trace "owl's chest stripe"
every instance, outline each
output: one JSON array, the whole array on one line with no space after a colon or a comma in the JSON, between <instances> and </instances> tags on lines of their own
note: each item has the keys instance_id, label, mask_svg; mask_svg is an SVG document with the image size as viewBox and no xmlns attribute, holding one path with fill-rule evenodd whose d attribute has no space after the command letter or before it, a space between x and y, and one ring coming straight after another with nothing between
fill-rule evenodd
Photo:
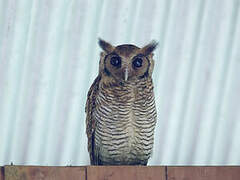
<instances>
[{"instance_id":1,"label":"owl's chest stripe","mask_svg":"<svg viewBox=\"0 0 240 180\"><path fill-rule=\"evenodd\" d=\"M144 157L150 156L153 143L153 135L156 119L156 112L155 107L154 98L151 87L145 88L147 85L143 84L142 88L135 89L130 87L123 90L121 86L114 89L109 89L105 88L100 91L96 100L96 108L94 112L94 116L96 119L96 133L95 140L97 145L102 150L100 150L102 154L110 154L107 157L114 156L119 157L123 154L133 154L128 156L134 157L141 153L145 154Z\"/></svg>"}]
</instances>

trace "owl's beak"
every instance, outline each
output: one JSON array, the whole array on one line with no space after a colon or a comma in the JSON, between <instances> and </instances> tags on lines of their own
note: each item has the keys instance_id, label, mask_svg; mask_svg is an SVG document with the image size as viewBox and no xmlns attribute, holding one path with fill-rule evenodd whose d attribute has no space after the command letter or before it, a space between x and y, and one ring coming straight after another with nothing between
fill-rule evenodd
<instances>
[{"instance_id":1,"label":"owl's beak","mask_svg":"<svg viewBox=\"0 0 240 180\"><path fill-rule=\"evenodd\" d=\"M127 81L128 79L128 68L125 68L124 71L124 80Z\"/></svg>"}]
</instances>

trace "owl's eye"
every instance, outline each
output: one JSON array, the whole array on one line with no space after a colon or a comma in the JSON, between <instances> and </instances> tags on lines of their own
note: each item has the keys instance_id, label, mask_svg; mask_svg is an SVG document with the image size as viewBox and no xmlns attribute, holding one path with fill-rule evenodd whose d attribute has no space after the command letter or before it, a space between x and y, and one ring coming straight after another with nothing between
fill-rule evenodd
<instances>
[{"instance_id":1,"label":"owl's eye","mask_svg":"<svg viewBox=\"0 0 240 180\"><path fill-rule=\"evenodd\" d=\"M138 68L140 68L142 65L143 59L139 57L136 57L132 63L133 67Z\"/></svg>"},{"instance_id":2,"label":"owl's eye","mask_svg":"<svg viewBox=\"0 0 240 180\"><path fill-rule=\"evenodd\" d=\"M121 58L118 56L114 56L112 57L111 57L110 61L111 65L115 66L116 67L121 67Z\"/></svg>"}]
</instances>

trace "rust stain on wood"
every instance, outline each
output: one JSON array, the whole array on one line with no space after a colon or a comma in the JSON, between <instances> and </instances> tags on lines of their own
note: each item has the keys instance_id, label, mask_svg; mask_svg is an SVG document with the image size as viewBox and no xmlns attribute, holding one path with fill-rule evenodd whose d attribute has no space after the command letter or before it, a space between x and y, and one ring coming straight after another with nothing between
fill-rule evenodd
<instances>
[{"instance_id":1,"label":"rust stain on wood","mask_svg":"<svg viewBox=\"0 0 240 180\"><path fill-rule=\"evenodd\" d=\"M33 166L5 166L5 180L56 180L64 180L68 179L75 180L86 180L85 167L61 167Z\"/></svg>"},{"instance_id":2,"label":"rust stain on wood","mask_svg":"<svg viewBox=\"0 0 240 180\"><path fill-rule=\"evenodd\" d=\"M87 180L121 180L125 179L140 180L165 180L165 171L164 167L150 166L101 166L88 166L87 169Z\"/></svg>"},{"instance_id":3,"label":"rust stain on wood","mask_svg":"<svg viewBox=\"0 0 240 180\"><path fill-rule=\"evenodd\" d=\"M168 167L168 180L214 180L240 180L240 168L238 167L232 167L228 166L222 167L211 166L207 167L197 167L191 166L193 167Z\"/></svg>"}]
</instances>

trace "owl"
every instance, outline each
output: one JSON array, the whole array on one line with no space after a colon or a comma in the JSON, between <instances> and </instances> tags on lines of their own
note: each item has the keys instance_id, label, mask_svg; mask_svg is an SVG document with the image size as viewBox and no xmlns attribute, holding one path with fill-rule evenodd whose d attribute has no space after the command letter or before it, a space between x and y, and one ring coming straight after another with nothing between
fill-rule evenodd
<instances>
[{"instance_id":1,"label":"owl","mask_svg":"<svg viewBox=\"0 0 240 180\"><path fill-rule=\"evenodd\" d=\"M131 44L126 44L115 46L99 38L99 44L102 50L100 55L99 72L88 93L85 110L86 114L86 132L88 139L88 149L90 157L91 165L147 165L149 159L152 153L154 138L154 133L157 117L153 87L152 74L154 66L153 53L158 44L154 41L141 48Z\"/></svg>"}]
</instances>

